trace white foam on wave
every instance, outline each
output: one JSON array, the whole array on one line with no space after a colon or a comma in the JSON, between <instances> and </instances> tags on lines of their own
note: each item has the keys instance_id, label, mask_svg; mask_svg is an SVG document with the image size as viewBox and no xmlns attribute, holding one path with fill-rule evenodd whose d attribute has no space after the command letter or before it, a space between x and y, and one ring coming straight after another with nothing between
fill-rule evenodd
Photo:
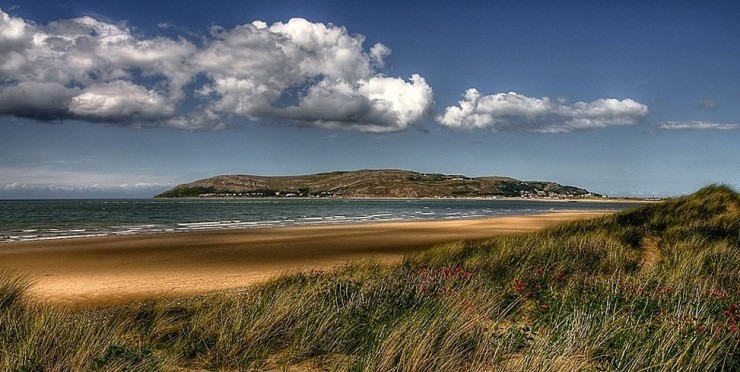
<instances>
[{"instance_id":1,"label":"white foam on wave","mask_svg":"<svg viewBox=\"0 0 740 372\"><path fill-rule=\"evenodd\" d=\"M239 210L230 214L202 214L197 213L177 215L168 210L164 216L157 215L158 211L152 211L153 215L140 215L141 223L117 220L111 220L109 226L100 226L107 223L103 220L85 220L76 225L65 227L63 223L49 223L49 227L38 227L30 225L21 225L16 229L0 231L0 242L27 240L46 240L101 236L117 236L211 230L242 229L274 227L279 226L296 226L380 222L412 220L455 219L464 219L516 214L531 214L559 210L551 205L533 206L529 205L511 206L474 205L466 201L459 205L449 201L437 202L424 201L422 205L416 201L396 201L368 202L363 200L353 205L351 200L331 201L315 201L320 204L303 204L307 201L296 204L296 209L280 207L273 209L272 204L293 203L295 201L267 200L239 200L239 205L260 204L264 206L254 206L255 210ZM109 203L168 204L199 204L199 206L185 207L189 213L191 208L201 209L200 205L217 204L233 204L235 201L190 200L168 201L163 202L159 201L126 201ZM197 216L215 216L224 218L213 217L214 221L199 221ZM191 221L181 219L191 215ZM111 204L107 208L114 209Z\"/></svg>"}]
</instances>

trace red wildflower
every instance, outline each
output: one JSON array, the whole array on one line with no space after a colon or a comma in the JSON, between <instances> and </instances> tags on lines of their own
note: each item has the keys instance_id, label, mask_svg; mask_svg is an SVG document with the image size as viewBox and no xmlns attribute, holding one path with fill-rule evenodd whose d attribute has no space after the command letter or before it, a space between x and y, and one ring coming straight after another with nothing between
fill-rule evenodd
<instances>
[{"instance_id":1,"label":"red wildflower","mask_svg":"<svg viewBox=\"0 0 740 372\"><path fill-rule=\"evenodd\" d=\"M732 325L728 327L728 331L732 332L736 332L737 330L737 326L733 325Z\"/></svg>"},{"instance_id":2,"label":"red wildflower","mask_svg":"<svg viewBox=\"0 0 740 372\"><path fill-rule=\"evenodd\" d=\"M704 325L702 325L697 328L698 332L704 332L706 328Z\"/></svg>"},{"instance_id":3,"label":"red wildflower","mask_svg":"<svg viewBox=\"0 0 740 372\"><path fill-rule=\"evenodd\" d=\"M458 273L462 272L462 267L458 266L455 269L455 273L458 274Z\"/></svg>"},{"instance_id":4,"label":"red wildflower","mask_svg":"<svg viewBox=\"0 0 740 372\"><path fill-rule=\"evenodd\" d=\"M514 282L515 290L517 293L521 293L524 292L527 286L527 283L522 281L519 279L515 279Z\"/></svg>"},{"instance_id":5,"label":"red wildflower","mask_svg":"<svg viewBox=\"0 0 740 372\"><path fill-rule=\"evenodd\" d=\"M733 313L729 310L724 310L723 313L726 317L732 317L733 315Z\"/></svg>"},{"instance_id":6,"label":"red wildflower","mask_svg":"<svg viewBox=\"0 0 740 372\"><path fill-rule=\"evenodd\" d=\"M447 277L451 275L452 271L450 268L445 268L444 271L444 276Z\"/></svg>"},{"instance_id":7,"label":"red wildflower","mask_svg":"<svg viewBox=\"0 0 740 372\"><path fill-rule=\"evenodd\" d=\"M544 303L540 305L540 309L544 312L548 311L549 307L549 305Z\"/></svg>"},{"instance_id":8,"label":"red wildflower","mask_svg":"<svg viewBox=\"0 0 740 372\"><path fill-rule=\"evenodd\" d=\"M470 279L471 275L471 272L469 271L465 271L463 274L463 275L466 280Z\"/></svg>"},{"instance_id":9,"label":"red wildflower","mask_svg":"<svg viewBox=\"0 0 740 372\"><path fill-rule=\"evenodd\" d=\"M737 303L733 302L730 305L731 308L734 309L738 309L738 307Z\"/></svg>"}]
</instances>

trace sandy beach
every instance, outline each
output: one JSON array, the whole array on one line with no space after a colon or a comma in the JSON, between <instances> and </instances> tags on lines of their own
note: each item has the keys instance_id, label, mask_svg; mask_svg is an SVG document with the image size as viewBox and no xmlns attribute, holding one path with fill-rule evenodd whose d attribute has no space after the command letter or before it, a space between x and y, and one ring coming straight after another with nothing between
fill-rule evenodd
<instances>
[{"instance_id":1,"label":"sandy beach","mask_svg":"<svg viewBox=\"0 0 740 372\"><path fill-rule=\"evenodd\" d=\"M290 227L90 238L5 243L0 246L0 271L11 271L25 275L33 282L31 294L41 300L73 307L107 305L159 296L172 296L243 287L285 272L318 268L326 269L360 259L375 258L387 262L399 262L406 254L428 248L438 243L461 240L484 240L495 236L537 230L557 222L604 215L596 212L564 212L529 216L511 216L482 219Z\"/></svg>"}]
</instances>

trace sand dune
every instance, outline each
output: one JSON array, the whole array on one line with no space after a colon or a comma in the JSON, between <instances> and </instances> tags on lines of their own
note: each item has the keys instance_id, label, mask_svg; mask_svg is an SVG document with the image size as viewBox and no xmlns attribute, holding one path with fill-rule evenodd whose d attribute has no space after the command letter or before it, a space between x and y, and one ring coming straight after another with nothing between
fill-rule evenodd
<instances>
[{"instance_id":1,"label":"sand dune","mask_svg":"<svg viewBox=\"0 0 740 372\"><path fill-rule=\"evenodd\" d=\"M438 243L459 240L481 240L504 234L532 231L560 221L598 216L604 213L582 212L570 212L528 216L512 216L470 220L407 222L255 229L130 236L4 243L0 245L0 271L11 270L28 276L33 282L32 295L46 301L77 307L114 304L156 296L191 294L246 286L286 271L328 268L355 260L372 257L388 262L400 261L405 254L424 249Z\"/></svg>"}]
</instances>

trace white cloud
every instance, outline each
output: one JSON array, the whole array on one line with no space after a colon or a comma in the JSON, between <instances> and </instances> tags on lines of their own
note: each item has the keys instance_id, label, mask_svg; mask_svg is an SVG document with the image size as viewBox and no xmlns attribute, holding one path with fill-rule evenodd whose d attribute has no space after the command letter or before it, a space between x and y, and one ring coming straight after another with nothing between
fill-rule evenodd
<instances>
[{"instance_id":1,"label":"white cloud","mask_svg":"<svg viewBox=\"0 0 740 372\"><path fill-rule=\"evenodd\" d=\"M721 123L717 122L695 121L664 121L656 123L659 129L668 130L729 130L740 129L740 123Z\"/></svg>"},{"instance_id":2,"label":"white cloud","mask_svg":"<svg viewBox=\"0 0 740 372\"><path fill-rule=\"evenodd\" d=\"M0 11L0 45L10 44L24 39L26 35L26 23L20 19L11 17L6 13Z\"/></svg>"},{"instance_id":3,"label":"white cloud","mask_svg":"<svg viewBox=\"0 0 740 372\"><path fill-rule=\"evenodd\" d=\"M34 191L74 191L97 190L101 191L108 190L143 190L168 187L175 185L172 181L155 175L131 173L121 174L115 174L61 170L50 167L20 167L0 166L0 190L7 191L17 191L21 190Z\"/></svg>"},{"instance_id":4,"label":"white cloud","mask_svg":"<svg viewBox=\"0 0 740 372\"><path fill-rule=\"evenodd\" d=\"M379 67L384 67L385 63L384 59L391 53L391 49L381 43L377 43L372 46L370 50L370 55L374 63Z\"/></svg>"},{"instance_id":5,"label":"white cloud","mask_svg":"<svg viewBox=\"0 0 740 372\"><path fill-rule=\"evenodd\" d=\"M171 126L184 129L221 129L229 117L243 117L249 119L287 119L315 126L375 132L400 130L421 119L432 104L431 90L422 77L415 75L408 81L383 75L377 70L383 67L391 49L379 43L367 50L363 47L364 35L350 34L346 28L330 24L314 23L298 18L272 24L256 21L229 29L214 26L199 46L184 39L141 38L125 25L83 17L40 25L0 12L0 114L49 120L74 118L88 121ZM196 86L192 98L184 87L196 80L195 76L204 76L206 82ZM195 109L182 104L186 97L202 101ZM172 28L172 24L162 23L159 27ZM299 104L291 106L290 97Z\"/></svg>"},{"instance_id":6,"label":"white cloud","mask_svg":"<svg viewBox=\"0 0 740 372\"><path fill-rule=\"evenodd\" d=\"M0 11L0 56L6 57L0 59L0 114L49 120L74 118L93 121L133 123L138 120L149 121L173 115L175 105L182 97L182 87L191 80L192 73L186 62L197 49L187 41L158 38L145 40L138 40L128 28L87 17L59 21L43 26L14 17ZM154 81L149 88L138 85L133 80L145 78Z\"/></svg>"},{"instance_id":7,"label":"white cloud","mask_svg":"<svg viewBox=\"0 0 740 372\"><path fill-rule=\"evenodd\" d=\"M340 27L329 24L313 23L301 18L295 18L286 23L278 22L269 27L269 37L275 41L292 65L297 66L300 74L304 76L313 76L324 75L330 78L337 78L347 81L353 81L371 76L374 72L370 62L370 56L363 51L364 35L350 35L344 27Z\"/></svg>"},{"instance_id":8,"label":"white cloud","mask_svg":"<svg viewBox=\"0 0 740 372\"><path fill-rule=\"evenodd\" d=\"M433 98L432 90L421 76L414 74L408 82L398 78L376 77L352 83L325 80L311 87L306 95L302 97L298 105L275 111L278 116L309 123L323 128L340 129L353 129L377 133L401 130L425 116L430 109Z\"/></svg>"},{"instance_id":9,"label":"white cloud","mask_svg":"<svg viewBox=\"0 0 740 372\"><path fill-rule=\"evenodd\" d=\"M324 128L357 130L369 132L385 132L401 130L422 119L433 103L432 91L423 78L415 74L408 82L402 79L383 76L375 69L384 65L384 59L391 50L378 42L367 53L363 48L364 36L350 35L344 27L311 22L297 18L286 23L278 22L270 26L260 21L229 30L217 29L213 31L215 39L197 57L195 64L213 81L198 89L199 96L211 98L205 110L196 114L196 120L178 119L178 124L185 125L186 120L199 128L208 124L204 118L220 119L220 114L234 114L253 119L268 118L287 119ZM292 89L297 89L297 104L281 106L277 103Z\"/></svg>"},{"instance_id":10,"label":"white cloud","mask_svg":"<svg viewBox=\"0 0 740 372\"><path fill-rule=\"evenodd\" d=\"M642 122L649 112L647 106L631 99L600 99L590 102L570 102L564 99L538 98L525 96L514 92L483 95L474 88L468 90L458 106L449 106L437 119L440 124L447 127L458 129L490 128L496 130L518 130L539 133L554 133L622 125L633 125Z\"/></svg>"},{"instance_id":11,"label":"white cloud","mask_svg":"<svg viewBox=\"0 0 740 372\"><path fill-rule=\"evenodd\" d=\"M377 133L403 130L427 117L434 109L433 91L424 78L415 73L408 79L384 75L382 71L391 49L378 42L366 50L364 36L350 33L346 28L331 24L316 23L300 18L269 24L259 20L228 29L214 25L196 44L183 38L142 37L123 24L86 17L56 21L42 25L0 11L0 115L50 120L74 119L139 126L165 126L188 130L220 130L233 120L280 120L324 128L354 130ZM471 88L457 105L447 107L437 120L442 126L465 130L477 128L545 133L566 132L610 126L631 125L646 121L648 106L630 99L599 99L589 102L571 102L560 98L530 97L514 92L485 95ZM738 123L693 122L657 122L660 129L737 129ZM697 107L711 109L719 107L713 100L697 102ZM164 22L159 27L177 30L177 26Z\"/></svg>"},{"instance_id":12,"label":"white cloud","mask_svg":"<svg viewBox=\"0 0 740 372\"><path fill-rule=\"evenodd\" d=\"M158 93L127 81L117 80L110 82L92 85L86 88L79 94L73 97L69 105L69 111L79 117L104 120L109 120L122 122L143 120L150 121L157 119L170 117L174 112L174 105Z\"/></svg>"},{"instance_id":13,"label":"white cloud","mask_svg":"<svg viewBox=\"0 0 740 372\"><path fill-rule=\"evenodd\" d=\"M720 107L719 106L714 100L702 100L697 102L696 107L702 109L714 110Z\"/></svg>"},{"instance_id":14,"label":"white cloud","mask_svg":"<svg viewBox=\"0 0 740 372\"><path fill-rule=\"evenodd\" d=\"M30 184L14 182L3 185L0 185L0 190L5 191L47 191L51 192L66 191L125 191L158 189L175 186L171 183L133 183L135 184L124 183L113 185L103 185L99 184L87 185L71 185L47 184Z\"/></svg>"},{"instance_id":15,"label":"white cloud","mask_svg":"<svg viewBox=\"0 0 740 372\"><path fill-rule=\"evenodd\" d=\"M217 114L208 109L203 110L191 113L187 116L183 115L171 118L165 123L169 127L186 130L209 130L216 131L224 129L227 127L225 123L221 122L221 117Z\"/></svg>"},{"instance_id":16,"label":"white cloud","mask_svg":"<svg viewBox=\"0 0 740 372\"><path fill-rule=\"evenodd\" d=\"M54 184L32 184L12 183L10 184L0 184L0 197L9 199L62 198L118 198L125 197L148 198L160 193L172 187L174 184L138 183L134 184L104 185L97 184L87 185L70 186Z\"/></svg>"},{"instance_id":17,"label":"white cloud","mask_svg":"<svg viewBox=\"0 0 740 372\"><path fill-rule=\"evenodd\" d=\"M7 86L0 89L0 115L9 115L23 117L28 117L47 120L60 119L68 118L69 113L67 108L75 95L79 94L80 90L76 88L69 88L57 82L25 81L21 81L14 85Z\"/></svg>"}]
</instances>

